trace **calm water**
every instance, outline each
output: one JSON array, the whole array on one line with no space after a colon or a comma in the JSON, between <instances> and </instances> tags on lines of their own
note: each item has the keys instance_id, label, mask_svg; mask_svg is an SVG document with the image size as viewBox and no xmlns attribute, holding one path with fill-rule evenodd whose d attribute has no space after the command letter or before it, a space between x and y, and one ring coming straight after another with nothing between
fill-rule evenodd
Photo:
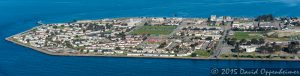
<instances>
[{"instance_id":1,"label":"calm water","mask_svg":"<svg viewBox=\"0 0 300 76\"><path fill-rule=\"evenodd\" d=\"M169 17L176 13L178 16L185 17L207 17L212 14L233 16L250 17L263 14L273 14L277 16L300 16L300 0L218 0L0 0L0 50L0 76L90 76L94 75L99 76L155 76L159 75L166 76L198 76L209 75L209 68L214 67L244 67L248 68L259 67L265 67L269 68L276 67L295 67L300 68L299 62L259 61L220 61L198 60L161 59L126 58L93 57L69 57L49 56L24 47L19 46L4 40L5 37L24 31L34 26L37 21L41 20L45 23L62 22L67 22L76 19L93 19L102 18L125 17L152 16L160 16Z\"/></svg>"}]
</instances>

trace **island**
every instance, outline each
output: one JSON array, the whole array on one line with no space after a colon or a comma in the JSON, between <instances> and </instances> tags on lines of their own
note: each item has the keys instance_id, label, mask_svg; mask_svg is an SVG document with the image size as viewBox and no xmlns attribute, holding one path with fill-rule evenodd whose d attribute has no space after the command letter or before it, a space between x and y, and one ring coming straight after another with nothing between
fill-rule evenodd
<instances>
[{"instance_id":1,"label":"island","mask_svg":"<svg viewBox=\"0 0 300 76\"><path fill-rule=\"evenodd\" d=\"M26 31L6 38L6 40L50 55L67 56L98 56L121 57L135 57L158 58L176 58L199 59L221 59L236 60L238 59L245 60L299 60L300 46L299 42L300 36L300 19L296 17L274 17L269 14L267 15L263 15L253 18L240 17L222 16L211 15L209 18L191 18L169 17L142 17L120 18L110 18L95 20L77 20L73 22L65 23L39 24L38 26Z\"/></svg>"}]
</instances>

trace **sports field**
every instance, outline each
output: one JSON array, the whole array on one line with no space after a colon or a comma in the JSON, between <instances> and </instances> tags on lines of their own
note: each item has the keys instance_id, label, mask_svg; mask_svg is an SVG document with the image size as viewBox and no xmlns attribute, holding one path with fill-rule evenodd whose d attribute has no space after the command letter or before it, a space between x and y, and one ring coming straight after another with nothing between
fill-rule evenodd
<instances>
[{"instance_id":1,"label":"sports field","mask_svg":"<svg viewBox=\"0 0 300 76\"><path fill-rule=\"evenodd\" d=\"M144 34L159 35L167 35L171 33L175 28L176 30L176 26L144 26L131 32L129 33L131 34L135 34L140 35Z\"/></svg>"},{"instance_id":2,"label":"sports field","mask_svg":"<svg viewBox=\"0 0 300 76\"><path fill-rule=\"evenodd\" d=\"M250 40L254 38L259 39L259 38L263 38L263 33L261 32L235 32L233 36L231 36L231 38L235 38L239 40L244 39Z\"/></svg>"}]
</instances>

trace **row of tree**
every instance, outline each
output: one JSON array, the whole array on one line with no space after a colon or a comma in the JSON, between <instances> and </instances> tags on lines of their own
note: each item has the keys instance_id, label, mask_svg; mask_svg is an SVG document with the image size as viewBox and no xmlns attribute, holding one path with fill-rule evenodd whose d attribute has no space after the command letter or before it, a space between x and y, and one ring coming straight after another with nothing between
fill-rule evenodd
<instances>
[{"instance_id":1,"label":"row of tree","mask_svg":"<svg viewBox=\"0 0 300 76\"><path fill-rule=\"evenodd\" d=\"M288 53L297 54L299 52L300 48L299 44L300 46L300 43L297 41L293 41L292 43L291 41L288 45L288 47L285 47L285 48L280 45L276 45L276 43L269 44L268 42L265 46L262 46L258 48L259 49L258 52L263 53L272 53L280 51L282 51L282 50Z\"/></svg>"},{"instance_id":2,"label":"row of tree","mask_svg":"<svg viewBox=\"0 0 300 76\"><path fill-rule=\"evenodd\" d=\"M262 38L256 39L258 38L254 38L250 40L242 39L238 41L236 38L226 38L227 44L228 44L233 46L237 44L242 45L247 45L256 44L257 45L266 43L264 42L266 41Z\"/></svg>"},{"instance_id":3,"label":"row of tree","mask_svg":"<svg viewBox=\"0 0 300 76\"><path fill-rule=\"evenodd\" d=\"M299 47L300 43L297 41L292 41L294 42L290 42L287 48L286 52L291 53L297 54L300 49L300 45Z\"/></svg>"},{"instance_id":4,"label":"row of tree","mask_svg":"<svg viewBox=\"0 0 300 76\"><path fill-rule=\"evenodd\" d=\"M262 15L257 17L255 20L256 21L260 21L265 22L274 21L275 18L274 18L272 14L265 14L267 15Z\"/></svg>"},{"instance_id":5,"label":"row of tree","mask_svg":"<svg viewBox=\"0 0 300 76\"><path fill-rule=\"evenodd\" d=\"M273 44L267 43L266 44L266 45L259 47L257 52L264 53L272 53L277 52L282 50L282 47L280 45L276 45L276 43L271 43Z\"/></svg>"}]
</instances>

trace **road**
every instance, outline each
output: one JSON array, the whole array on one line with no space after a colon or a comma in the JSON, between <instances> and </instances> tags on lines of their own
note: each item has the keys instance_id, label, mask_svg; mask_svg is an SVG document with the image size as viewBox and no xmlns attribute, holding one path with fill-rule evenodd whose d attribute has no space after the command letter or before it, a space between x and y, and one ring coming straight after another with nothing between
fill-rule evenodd
<instances>
[{"instance_id":1,"label":"road","mask_svg":"<svg viewBox=\"0 0 300 76\"><path fill-rule=\"evenodd\" d=\"M172 31L168 36L169 37L173 36L175 33L179 32L182 28L187 26L187 23L183 22L181 24L177 26L177 28Z\"/></svg>"},{"instance_id":2,"label":"road","mask_svg":"<svg viewBox=\"0 0 300 76\"><path fill-rule=\"evenodd\" d=\"M224 44L225 45L226 44L224 40L225 40L225 36L229 34L228 33L227 31L229 31L230 27L231 24L227 24L227 25L221 27L224 29L224 33L221 37L221 38L218 43L217 46L213 52L213 54L208 58L213 59L217 59L220 54L222 50Z\"/></svg>"}]
</instances>

